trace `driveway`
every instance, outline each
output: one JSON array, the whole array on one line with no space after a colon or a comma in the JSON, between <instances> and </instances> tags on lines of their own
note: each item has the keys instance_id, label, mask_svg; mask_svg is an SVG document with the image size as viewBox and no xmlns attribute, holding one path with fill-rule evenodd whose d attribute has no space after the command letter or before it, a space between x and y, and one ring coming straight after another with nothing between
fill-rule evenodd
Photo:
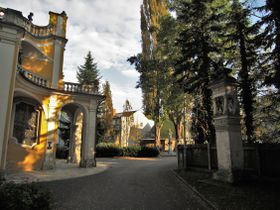
<instances>
[{"instance_id":1,"label":"driveway","mask_svg":"<svg viewBox=\"0 0 280 210\"><path fill-rule=\"evenodd\" d=\"M56 209L94 210L165 210L202 209L208 209L207 204L203 201L177 179L172 170L176 168L176 157L160 157L162 158L146 159L101 158L97 160L99 164L107 164L109 167L104 171L100 173L82 177L41 183L52 191Z\"/></svg>"}]
</instances>

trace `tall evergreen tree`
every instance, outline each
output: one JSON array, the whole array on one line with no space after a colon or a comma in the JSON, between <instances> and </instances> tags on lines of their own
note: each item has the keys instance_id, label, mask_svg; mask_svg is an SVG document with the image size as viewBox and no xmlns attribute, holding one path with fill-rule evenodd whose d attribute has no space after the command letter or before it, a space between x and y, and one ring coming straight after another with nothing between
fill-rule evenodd
<instances>
[{"instance_id":1,"label":"tall evergreen tree","mask_svg":"<svg viewBox=\"0 0 280 210\"><path fill-rule=\"evenodd\" d=\"M94 59L92 56L91 52L89 51L85 58L85 62L84 64L79 66L78 69L77 74L77 78L80 84L85 85L92 85L98 92L101 77L99 75L99 71L97 67L97 63L94 63Z\"/></svg>"},{"instance_id":2,"label":"tall evergreen tree","mask_svg":"<svg viewBox=\"0 0 280 210\"><path fill-rule=\"evenodd\" d=\"M261 26L265 29L258 35L258 44L264 48L261 52L262 69L265 74L265 80L264 85L274 85L278 91L278 96L280 93L280 7L279 1L275 0L266 0L266 4L256 9L260 12L265 13L257 23L257 25Z\"/></svg>"},{"instance_id":3,"label":"tall evergreen tree","mask_svg":"<svg viewBox=\"0 0 280 210\"><path fill-rule=\"evenodd\" d=\"M113 110L112 95L109 82L107 80L103 85L103 95L105 96L105 100L103 102L101 106L103 107L103 112L101 117L103 122L104 128L104 140L106 141L110 141L113 135L113 123L112 125L113 117Z\"/></svg>"},{"instance_id":4,"label":"tall evergreen tree","mask_svg":"<svg viewBox=\"0 0 280 210\"><path fill-rule=\"evenodd\" d=\"M222 31L222 17L222 10L217 2L209 0L190 0L188 1L178 1L177 8L178 20L182 27L178 41L178 44L181 49L181 56L178 60L175 73L179 77L178 81L184 86L184 90L194 96L195 102L200 101L200 106L194 106L195 110L193 112L193 124L199 134L197 139L195 139L197 143L201 143L205 141L214 142L215 138L215 131L213 123L212 103L211 96L211 91L208 87L211 75L215 74L219 71L224 69L221 60L219 43L216 34Z\"/></svg>"},{"instance_id":5,"label":"tall evergreen tree","mask_svg":"<svg viewBox=\"0 0 280 210\"><path fill-rule=\"evenodd\" d=\"M254 84L252 76L250 74L252 75L256 61L256 49L254 45L254 38L258 32L258 27L253 27L249 20L250 10L242 6L239 0L233 0L227 23L226 23L225 27L229 29L225 34L224 44L226 45L225 50L229 53L228 60L228 64L231 64L233 68L236 68L238 72L238 79L240 83L240 96L242 107L244 111L244 125L245 123L247 141L251 143L254 138L253 113L254 109Z\"/></svg>"}]
</instances>

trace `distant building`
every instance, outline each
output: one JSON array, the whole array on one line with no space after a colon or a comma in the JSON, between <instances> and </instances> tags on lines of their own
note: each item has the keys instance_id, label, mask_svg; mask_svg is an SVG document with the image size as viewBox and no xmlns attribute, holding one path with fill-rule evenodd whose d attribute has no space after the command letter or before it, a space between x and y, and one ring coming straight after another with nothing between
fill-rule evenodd
<instances>
[{"instance_id":1,"label":"distant building","mask_svg":"<svg viewBox=\"0 0 280 210\"><path fill-rule=\"evenodd\" d=\"M121 146L141 145L140 144L143 139L151 136L152 129L154 125L154 121L150 120L145 116L141 110L137 110L139 111L130 111L119 113L116 114L113 119L114 133L114 137L115 143Z\"/></svg>"}]
</instances>

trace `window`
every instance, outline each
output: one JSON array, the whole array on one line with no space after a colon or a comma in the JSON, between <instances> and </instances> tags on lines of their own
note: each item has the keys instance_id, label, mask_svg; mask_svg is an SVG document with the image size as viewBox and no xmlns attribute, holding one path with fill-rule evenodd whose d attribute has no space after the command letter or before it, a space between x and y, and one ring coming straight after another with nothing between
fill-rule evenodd
<instances>
[{"instance_id":1,"label":"window","mask_svg":"<svg viewBox=\"0 0 280 210\"><path fill-rule=\"evenodd\" d=\"M40 112L34 105L28 104L24 102L20 102L15 105L14 126L13 131L13 135L17 140L18 143L23 145L32 146L37 143L38 139L38 132Z\"/></svg>"}]
</instances>

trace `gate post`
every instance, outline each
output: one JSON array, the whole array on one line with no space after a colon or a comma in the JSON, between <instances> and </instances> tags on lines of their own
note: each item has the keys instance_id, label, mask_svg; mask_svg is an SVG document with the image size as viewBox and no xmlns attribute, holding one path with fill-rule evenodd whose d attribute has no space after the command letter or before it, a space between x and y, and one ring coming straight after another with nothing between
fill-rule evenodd
<instances>
[{"instance_id":1,"label":"gate post","mask_svg":"<svg viewBox=\"0 0 280 210\"><path fill-rule=\"evenodd\" d=\"M209 86L213 93L214 113L214 117L216 133L217 158L218 162L218 171L214 173L213 178L219 180L232 183L238 181L241 177L243 169L244 156L243 151L241 135L240 120L239 103L237 97L237 88L238 84L234 77L226 76L225 77Z\"/></svg>"}]
</instances>

